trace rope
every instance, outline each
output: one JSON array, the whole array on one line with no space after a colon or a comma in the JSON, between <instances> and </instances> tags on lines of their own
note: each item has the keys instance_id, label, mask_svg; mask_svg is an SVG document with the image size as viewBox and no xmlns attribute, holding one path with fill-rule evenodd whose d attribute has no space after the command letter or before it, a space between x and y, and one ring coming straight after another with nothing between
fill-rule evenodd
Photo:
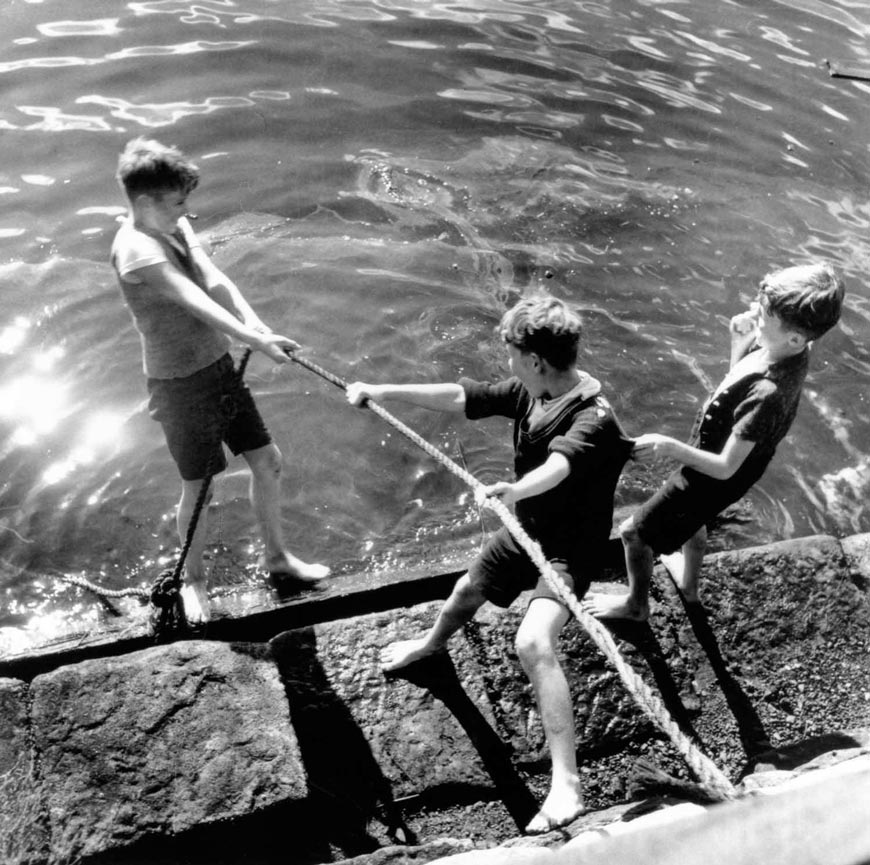
<instances>
[{"instance_id":1,"label":"rope","mask_svg":"<svg viewBox=\"0 0 870 865\"><path fill-rule=\"evenodd\" d=\"M598 647L615 668L628 692L636 702L670 739L700 780L717 799L730 799L736 796L735 788L724 774L676 724L662 701L623 658L610 633L600 621L583 610L577 598L547 560L540 546L522 527L513 513L499 500L485 496L485 505L496 513L517 542L529 556L547 582L585 629ZM375 402L367 399L363 404L465 483L480 497L484 496L485 486L472 475ZM345 381L311 361L293 354L291 360L342 389L348 389Z\"/></svg>"},{"instance_id":2,"label":"rope","mask_svg":"<svg viewBox=\"0 0 870 865\"><path fill-rule=\"evenodd\" d=\"M88 590L102 597L112 599L118 599L128 597L148 598L150 595L150 590L139 587L134 587L117 590L107 589L89 581L83 577L65 574L56 574L55 577L62 581Z\"/></svg>"}]
</instances>

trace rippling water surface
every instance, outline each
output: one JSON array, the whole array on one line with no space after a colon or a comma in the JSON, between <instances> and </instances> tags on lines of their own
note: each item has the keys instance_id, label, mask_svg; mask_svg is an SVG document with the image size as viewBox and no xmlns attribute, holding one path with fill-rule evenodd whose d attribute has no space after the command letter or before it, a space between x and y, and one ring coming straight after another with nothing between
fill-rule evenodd
<instances>
[{"instance_id":1,"label":"rippling water surface","mask_svg":"<svg viewBox=\"0 0 870 865\"><path fill-rule=\"evenodd\" d=\"M818 344L800 415L768 474L712 537L717 548L817 532L870 531L870 327L870 206L866 203L870 82L829 78L824 58L869 63L870 9L859 0L616 0L606 3L559 0L432 2L420 0L230 0L60 3L5 0L0 58L0 232L2 303L0 326L0 625L7 636L98 616L92 598L56 582L56 574L82 574L115 587L147 585L177 550L172 515L178 484L158 427L147 417L137 341L106 259L122 204L112 176L117 153L128 138L145 133L181 146L199 161L204 180L190 202L220 264L233 275L269 324L304 343L310 357L347 379L452 380L461 374L493 378L507 370L492 330L505 307L542 288L579 306L587 323L582 364L602 380L630 432L661 431L684 437L700 401L726 370L727 319L747 303L767 270L820 256L833 260L849 281L842 326ZM252 360L248 378L287 461L284 509L291 547L304 557L332 562L339 574L424 564L452 546L476 545L481 519L461 484L369 414L346 406L341 393L295 365L275 371L263 358ZM217 586L252 585L258 544L246 499L246 475L236 462L217 483L210 544ZM397 413L486 482L506 476L511 461L508 425L496 420L474 425L401 408ZM619 505L630 506L653 492L668 467L629 467L619 489Z\"/></svg>"}]
</instances>

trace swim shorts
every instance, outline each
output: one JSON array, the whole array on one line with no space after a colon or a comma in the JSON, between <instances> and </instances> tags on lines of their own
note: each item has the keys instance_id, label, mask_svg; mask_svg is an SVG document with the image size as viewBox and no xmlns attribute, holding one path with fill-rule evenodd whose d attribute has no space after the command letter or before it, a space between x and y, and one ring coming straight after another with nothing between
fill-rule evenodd
<instances>
[{"instance_id":1,"label":"swim shorts","mask_svg":"<svg viewBox=\"0 0 870 865\"><path fill-rule=\"evenodd\" d=\"M523 591L534 589L532 598L549 598L566 605L543 577L537 567L519 546L506 528L501 528L489 540L469 569L468 573L471 584L480 590L487 600L497 606L507 608ZM578 555L566 559L559 556L548 557L548 561L578 599L584 595L600 570L600 557L582 556Z\"/></svg>"},{"instance_id":2,"label":"swim shorts","mask_svg":"<svg viewBox=\"0 0 870 865\"><path fill-rule=\"evenodd\" d=\"M658 554L668 554L677 550L726 508L745 494L746 490L711 480L695 472L688 476L679 470L672 473L661 488L634 512L632 519L640 538Z\"/></svg>"},{"instance_id":3,"label":"swim shorts","mask_svg":"<svg viewBox=\"0 0 870 865\"><path fill-rule=\"evenodd\" d=\"M222 440L235 455L269 445L272 440L247 386L237 379L231 354L226 354L213 363L191 375L180 379L148 379L149 411L152 418L161 423L170 452L184 480L197 480L224 470L227 465Z\"/></svg>"}]
</instances>

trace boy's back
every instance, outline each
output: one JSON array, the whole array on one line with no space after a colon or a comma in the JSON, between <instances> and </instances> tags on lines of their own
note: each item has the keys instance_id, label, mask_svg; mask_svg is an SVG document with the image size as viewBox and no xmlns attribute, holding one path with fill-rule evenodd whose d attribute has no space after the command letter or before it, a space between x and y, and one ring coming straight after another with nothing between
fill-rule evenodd
<instances>
[{"instance_id":1,"label":"boy's back","mask_svg":"<svg viewBox=\"0 0 870 865\"><path fill-rule=\"evenodd\" d=\"M686 466L677 469L690 483L708 488L711 492L719 487L724 495L742 496L763 474L773 457L778 445L787 434L796 416L804 383L809 367L809 351L805 350L768 366L748 365L748 370L744 376L727 376L698 413L690 440L691 445L708 452L720 453L731 434L753 442L752 450L730 478L719 479Z\"/></svg>"},{"instance_id":2,"label":"boy's back","mask_svg":"<svg viewBox=\"0 0 870 865\"><path fill-rule=\"evenodd\" d=\"M518 479L544 464L550 453L560 453L569 460L570 473L560 484L536 496L515 502L516 514L523 526L541 545L546 555L565 556L582 547L590 554L608 542L612 528L613 508L616 485L631 448L631 442L624 433L609 403L601 394L600 382L583 372L581 382L569 393L555 400L535 400L516 377L494 385L461 379L466 395L466 416L470 419L502 414L513 419L514 469Z\"/></svg>"}]
</instances>

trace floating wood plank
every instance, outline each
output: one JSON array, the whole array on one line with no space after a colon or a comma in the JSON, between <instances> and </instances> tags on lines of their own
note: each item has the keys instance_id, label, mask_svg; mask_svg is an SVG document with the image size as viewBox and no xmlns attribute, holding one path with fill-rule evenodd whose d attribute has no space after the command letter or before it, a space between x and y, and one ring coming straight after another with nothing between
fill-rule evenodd
<instances>
[{"instance_id":1,"label":"floating wood plank","mask_svg":"<svg viewBox=\"0 0 870 865\"><path fill-rule=\"evenodd\" d=\"M830 75L833 77L850 78L870 81L870 61L863 63L853 61L831 60L826 60Z\"/></svg>"}]
</instances>

